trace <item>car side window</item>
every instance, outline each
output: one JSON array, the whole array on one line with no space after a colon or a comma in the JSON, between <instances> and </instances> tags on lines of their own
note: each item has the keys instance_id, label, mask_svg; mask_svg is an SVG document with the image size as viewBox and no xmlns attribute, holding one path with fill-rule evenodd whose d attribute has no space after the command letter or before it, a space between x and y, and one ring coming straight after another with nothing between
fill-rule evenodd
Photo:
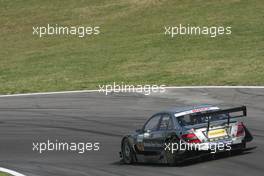
<instances>
[{"instance_id":1,"label":"car side window","mask_svg":"<svg viewBox=\"0 0 264 176\"><path fill-rule=\"evenodd\" d=\"M173 124L169 114L164 114L161 121L160 120L159 130L164 131L165 130L169 130L173 128Z\"/></svg>"},{"instance_id":2,"label":"car side window","mask_svg":"<svg viewBox=\"0 0 264 176\"><path fill-rule=\"evenodd\" d=\"M146 124L144 128L145 131L149 130L152 131L156 131L158 129L158 125L161 117L161 115L157 115L153 117L152 117Z\"/></svg>"}]
</instances>

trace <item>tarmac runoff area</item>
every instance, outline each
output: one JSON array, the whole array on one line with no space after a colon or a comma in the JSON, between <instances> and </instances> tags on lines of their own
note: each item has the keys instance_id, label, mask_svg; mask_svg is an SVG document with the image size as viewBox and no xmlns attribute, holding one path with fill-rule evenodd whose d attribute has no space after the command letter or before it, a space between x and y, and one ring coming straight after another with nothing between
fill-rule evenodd
<instances>
[{"instance_id":1,"label":"tarmac runoff area","mask_svg":"<svg viewBox=\"0 0 264 176\"><path fill-rule=\"evenodd\" d=\"M264 123L264 89L236 88L225 89L221 88L205 88L187 89L168 89L165 93L159 94L153 94L146 96L141 94L123 93L106 95L98 92L81 92L27 95L0 97L0 166L4 168L9 168L23 174L30 176L49 176L53 175L60 176L86 176L115 175L130 176L134 175L157 176L164 175L195 176L224 176L242 176L247 174L256 175L263 175L264 141L263 142L264 131L263 127ZM202 103L219 105L221 107L230 107L246 105L248 109L248 117L245 118L245 123L254 136L254 141L247 146L251 149L243 153L245 154L226 157L220 157L193 162L180 166L170 167L165 165L149 164L124 165L119 162L120 141L123 135L127 134L136 129L140 128L151 115L159 111L177 106L204 104ZM35 142L47 141L48 139L53 141L58 140L70 142L100 142L100 151L88 151L83 154L79 154L76 152L58 152L50 151L40 154L32 149L32 143Z\"/></svg>"}]
</instances>

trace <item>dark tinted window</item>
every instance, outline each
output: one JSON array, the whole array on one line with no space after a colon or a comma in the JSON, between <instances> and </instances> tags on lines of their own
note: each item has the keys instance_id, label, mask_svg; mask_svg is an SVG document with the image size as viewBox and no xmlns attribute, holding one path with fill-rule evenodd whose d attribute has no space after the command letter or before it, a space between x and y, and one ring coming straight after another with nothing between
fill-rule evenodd
<instances>
[{"instance_id":1,"label":"dark tinted window","mask_svg":"<svg viewBox=\"0 0 264 176\"><path fill-rule=\"evenodd\" d=\"M226 114L218 114L220 115L215 115L207 117L207 116L196 117L196 116L189 115L181 116L177 118L180 125L182 126L193 125L197 124L206 123L208 122L208 118L209 118L211 122L212 121L224 120L228 118L228 115Z\"/></svg>"},{"instance_id":2,"label":"dark tinted window","mask_svg":"<svg viewBox=\"0 0 264 176\"><path fill-rule=\"evenodd\" d=\"M157 115L153 117L147 122L147 124L145 126L144 130L147 131L148 130L153 131L157 130L159 122L161 115Z\"/></svg>"},{"instance_id":3,"label":"dark tinted window","mask_svg":"<svg viewBox=\"0 0 264 176\"><path fill-rule=\"evenodd\" d=\"M160 123L159 130L163 130L172 129L173 125L172 126L172 121L169 114L165 114L165 116L164 114Z\"/></svg>"}]
</instances>

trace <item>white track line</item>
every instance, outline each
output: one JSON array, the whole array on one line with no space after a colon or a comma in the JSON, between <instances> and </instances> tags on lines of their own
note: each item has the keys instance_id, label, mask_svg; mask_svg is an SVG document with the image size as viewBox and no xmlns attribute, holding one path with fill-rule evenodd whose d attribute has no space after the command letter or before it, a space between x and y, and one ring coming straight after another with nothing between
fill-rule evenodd
<instances>
[{"instance_id":1,"label":"white track line","mask_svg":"<svg viewBox=\"0 0 264 176\"><path fill-rule=\"evenodd\" d=\"M10 174L14 176L26 176L22 174L12 170L1 167L0 168L0 172L2 172Z\"/></svg>"},{"instance_id":2,"label":"white track line","mask_svg":"<svg viewBox=\"0 0 264 176\"><path fill-rule=\"evenodd\" d=\"M167 87L164 88L168 89L220 89L218 88L225 89L264 89L264 86L171 86Z\"/></svg>"},{"instance_id":3,"label":"white track line","mask_svg":"<svg viewBox=\"0 0 264 176\"><path fill-rule=\"evenodd\" d=\"M167 87L163 87L166 89L264 89L264 86L169 86ZM16 94L0 95L0 98L5 97L9 97L26 96L43 95L61 94L81 93L99 92L101 91L99 90L77 90L75 91L68 91L50 92L46 92L32 93Z\"/></svg>"},{"instance_id":4,"label":"white track line","mask_svg":"<svg viewBox=\"0 0 264 176\"><path fill-rule=\"evenodd\" d=\"M14 94L0 95L0 99L2 97L8 97L23 96L27 96L42 95L47 95L58 94L62 94L77 93L84 93L95 92L99 92L99 90L78 90L74 91L67 91L51 92L46 92L30 93L18 94Z\"/></svg>"}]
</instances>

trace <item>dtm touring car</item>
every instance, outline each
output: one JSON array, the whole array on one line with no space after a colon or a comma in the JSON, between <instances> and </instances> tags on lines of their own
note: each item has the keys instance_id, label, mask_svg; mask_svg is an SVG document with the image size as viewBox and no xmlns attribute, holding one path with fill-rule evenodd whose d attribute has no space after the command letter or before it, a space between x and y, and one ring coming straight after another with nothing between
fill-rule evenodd
<instances>
[{"instance_id":1,"label":"dtm touring car","mask_svg":"<svg viewBox=\"0 0 264 176\"><path fill-rule=\"evenodd\" d=\"M131 134L124 136L121 142L121 148L120 157L125 164L129 164L139 162L154 162L172 164L176 164L195 158L214 153L233 151L243 152L246 147L246 143L252 141L253 137L242 121L243 117L247 116L247 110L245 106L226 109L221 109L218 107L211 105L200 105L198 106L193 106L176 108L158 113L149 118L142 128L137 130ZM180 146L185 145L185 148Z\"/></svg>"}]
</instances>

